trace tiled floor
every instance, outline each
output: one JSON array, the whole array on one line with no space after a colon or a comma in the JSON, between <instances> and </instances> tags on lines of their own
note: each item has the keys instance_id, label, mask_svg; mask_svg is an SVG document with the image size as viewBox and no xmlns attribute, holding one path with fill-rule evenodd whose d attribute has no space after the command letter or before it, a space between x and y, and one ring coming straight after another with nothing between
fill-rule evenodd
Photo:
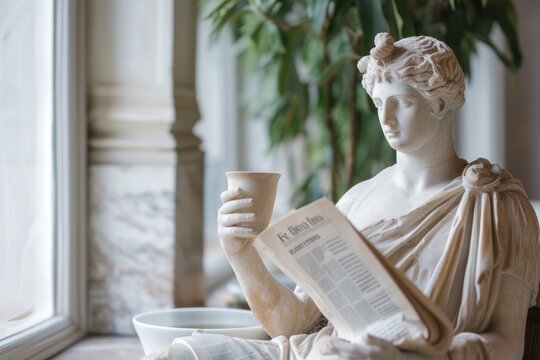
<instances>
[{"instance_id":1,"label":"tiled floor","mask_svg":"<svg viewBox=\"0 0 540 360\"><path fill-rule=\"evenodd\" d=\"M136 360L141 359L144 355L141 345L137 337L103 336L91 336L82 340L73 346L63 352L52 358L52 360Z\"/></svg>"}]
</instances>

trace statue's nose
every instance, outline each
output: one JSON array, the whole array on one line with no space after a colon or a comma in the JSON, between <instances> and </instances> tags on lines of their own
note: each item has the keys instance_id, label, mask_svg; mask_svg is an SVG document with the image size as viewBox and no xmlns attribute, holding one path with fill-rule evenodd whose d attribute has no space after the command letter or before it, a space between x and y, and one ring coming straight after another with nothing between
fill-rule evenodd
<instances>
[{"instance_id":1,"label":"statue's nose","mask_svg":"<svg viewBox=\"0 0 540 360\"><path fill-rule=\"evenodd\" d=\"M380 115L382 124L387 125L392 125L396 123L395 113L391 104L385 103L381 106L381 111Z\"/></svg>"}]
</instances>

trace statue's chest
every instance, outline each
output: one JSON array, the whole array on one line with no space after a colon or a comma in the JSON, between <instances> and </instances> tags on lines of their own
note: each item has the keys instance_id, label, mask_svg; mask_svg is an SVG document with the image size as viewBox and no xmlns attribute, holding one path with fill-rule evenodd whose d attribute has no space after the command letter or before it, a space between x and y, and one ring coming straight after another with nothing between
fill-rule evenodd
<instances>
[{"instance_id":1,"label":"statue's chest","mask_svg":"<svg viewBox=\"0 0 540 360\"><path fill-rule=\"evenodd\" d=\"M428 285L436 268L444 257L444 253L447 246L456 209L450 210L444 217L434 221L419 218L415 218L413 212L405 217L403 213L396 213L386 218L381 216L390 212L382 212L377 216L365 211L365 206L362 210L358 209L355 214L356 219L361 218L368 219L365 226L359 221L353 221L353 225L358 229L386 256L389 261L400 269L422 290Z\"/></svg>"},{"instance_id":2,"label":"statue's chest","mask_svg":"<svg viewBox=\"0 0 540 360\"><path fill-rule=\"evenodd\" d=\"M378 222L387 220L398 219L412 210L430 198L439 188L432 189L419 193L408 192L386 184L380 184L380 186L375 186L368 192L364 194L362 198L355 201L353 206L351 206L347 215L350 221L354 224L357 229L363 229Z\"/></svg>"}]
</instances>

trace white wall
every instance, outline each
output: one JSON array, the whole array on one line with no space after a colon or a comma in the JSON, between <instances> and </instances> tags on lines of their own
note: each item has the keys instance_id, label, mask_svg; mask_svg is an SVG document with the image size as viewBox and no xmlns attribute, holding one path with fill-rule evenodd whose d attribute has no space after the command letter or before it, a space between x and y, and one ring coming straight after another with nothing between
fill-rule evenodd
<instances>
[{"instance_id":1,"label":"white wall","mask_svg":"<svg viewBox=\"0 0 540 360\"><path fill-rule=\"evenodd\" d=\"M540 92L540 48L538 38L540 31L540 2L536 0L522 0L513 2L517 9L519 25L519 32L521 39L521 46L523 53L523 66L517 74L507 76L506 81L506 148L507 167L513 175L520 179L531 198L540 199L540 103L538 99Z\"/></svg>"}]
</instances>

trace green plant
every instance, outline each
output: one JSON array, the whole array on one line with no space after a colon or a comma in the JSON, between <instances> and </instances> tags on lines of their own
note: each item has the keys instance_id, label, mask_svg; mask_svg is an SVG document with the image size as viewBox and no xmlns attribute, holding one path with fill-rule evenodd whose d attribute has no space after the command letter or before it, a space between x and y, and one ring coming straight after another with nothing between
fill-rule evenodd
<instances>
[{"instance_id":1,"label":"green plant","mask_svg":"<svg viewBox=\"0 0 540 360\"><path fill-rule=\"evenodd\" d=\"M433 36L447 43L454 51L466 74L470 76L470 59L475 52L477 40L486 43L509 69L514 70L522 64L516 27L516 16L511 0L277 0L219 0L217 6L209 13L217 33L226 25L232 25L236 39L242 46L242 67L246 72L246 102L249 112L268 119L268 130L273 148L292 141L301 141L304 145L302 164L308 168L308 174L296 191L294 202L301 204L328 193L335 200L354 183L367 178L394 160L394 152L387 145L379 129L374 108L361 87L361 77L356 68L357 61L371 49L376 32L389 31L395 39L420 34ZM495 24L500 27L506 38L509 50L508 55L491 41L490 34Z\"/></svg>"}]
</instances>

